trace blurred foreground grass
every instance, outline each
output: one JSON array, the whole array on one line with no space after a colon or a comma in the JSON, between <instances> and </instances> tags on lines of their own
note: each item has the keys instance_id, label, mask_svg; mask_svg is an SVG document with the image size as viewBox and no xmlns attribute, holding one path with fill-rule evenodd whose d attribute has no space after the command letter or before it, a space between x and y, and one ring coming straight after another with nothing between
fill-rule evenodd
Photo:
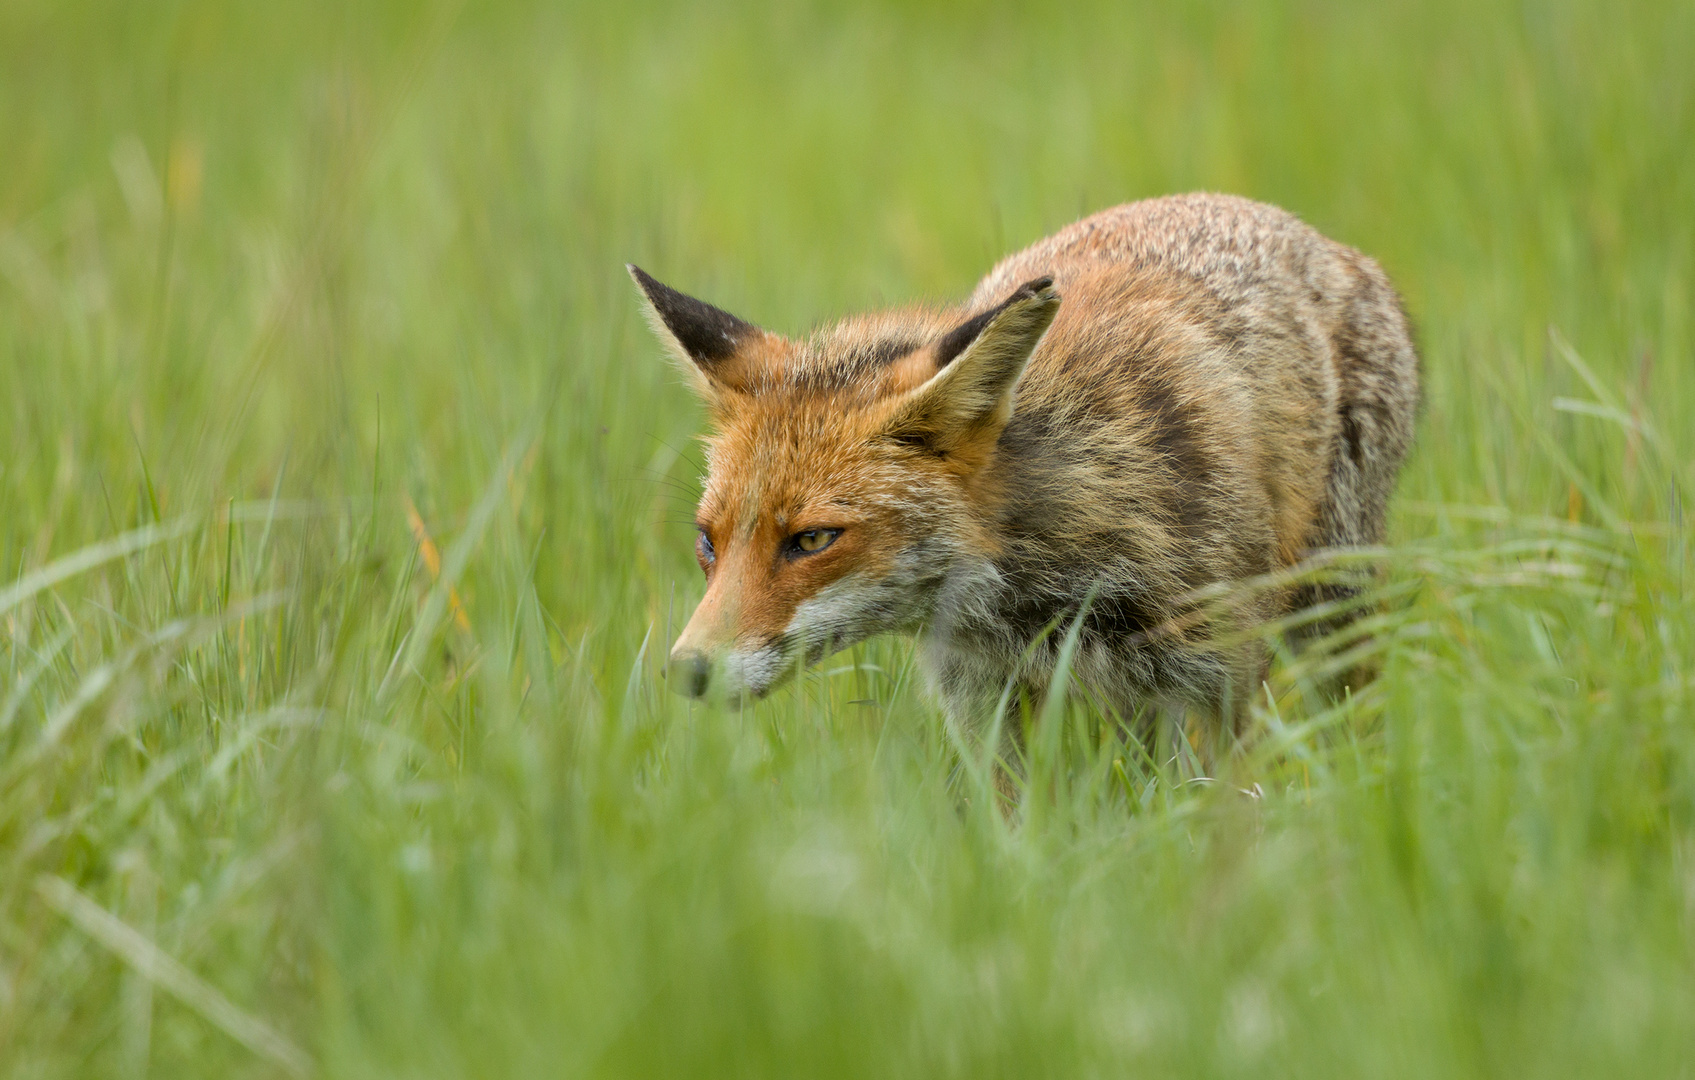
<instances>
[{"instance_id":1,"label":"blurred foreground grass","mask_svg":"<svg viewBox=\"0 0 1695 1080\"><path fill-rule=\"evenodd\" d=\"M0 10L0 1075L43 1076L1689 1075L1695 1055L1695 566L1685 505L1695 488L1695 7L1668 3L1072 4L1036 15L1006 6L106 4L13 0ZM1043 731L1024 820L1011 824L984 799L984 773L923 700L900 642L873 643L745 714L694 709L665 695L654 665L700 589L688 550L699 413L640 325L624 260L781 331L880 302L962 295L997 256L1100 206L1201 187L1276 201L1385 263L1422 328L1428 404L1396 509L1388 604L1371 640L1383 677L1342 707L1323 706L1289 667L1226 784L1116 742L1081 713Z\"/></svg>"}]
</instances>

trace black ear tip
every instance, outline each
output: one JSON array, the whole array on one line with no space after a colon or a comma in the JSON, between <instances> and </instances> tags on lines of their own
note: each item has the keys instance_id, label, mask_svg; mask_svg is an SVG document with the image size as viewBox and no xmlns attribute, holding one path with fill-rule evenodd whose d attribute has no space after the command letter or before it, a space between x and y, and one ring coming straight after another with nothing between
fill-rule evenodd
<instances>
[{"instance_id":1,"label":"black ear tip","mask_svg":"<svg viewBox=\"0 0 1695 1080\"><path fill-rule=\"evenodd\" d=\"M1013 298L1022 300L1033 299L1058 299L1057 295L1051 291L1054 281L1053 275L1047 275L1027 282L1016 291Z\"/></svg>"},{"instance_id":2,"label":"black ear tip","mask_svg":"<svg viewBox=\"0 0 1695 1080\"><path fill-rule=\"evenodd\" d=\"M734 353L742 339L759 332L757 328L711 305L680 292L660 282L633 264L626 264L626 268L645 295L653 311L685 353L704 364L719 360Z\"/></svg>"},{"instance_id":3,"label":"black ear tip","mask_svg":"<svg viewBox=\"0 0 1695 1080\"><path fill-rule=\"evenodd\" d=\"M657 307L665 307L676 299L686 299L633 263L628 263L625 267L646 298Z\"/></svg>"}]
</instances>

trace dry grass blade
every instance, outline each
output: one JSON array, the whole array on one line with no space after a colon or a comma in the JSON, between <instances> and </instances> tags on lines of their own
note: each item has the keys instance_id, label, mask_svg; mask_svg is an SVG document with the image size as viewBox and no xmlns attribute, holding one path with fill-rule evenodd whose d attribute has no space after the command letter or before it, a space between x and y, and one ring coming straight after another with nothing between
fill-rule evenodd
<instances>
[{"instance_id":1,"label":"dry grass blade","mask_svg":"<svg viewBox=\"0 0 1695 1080\"><path fill-rule=\"evenodd\" d=\"M506 489L506 481L535 438L531 435L511 443L471 511L464 528L449 549L437 575L432 572L434 581L417 622L403 650L396 655L401 661L397 667L392 664L376 695L379 701L388 701L396 685L395 673L416 670L444 616L449 613L450 603L457 604L456 595L453 591L500 502L500 496Z\"/></svg>"}]
</instances>

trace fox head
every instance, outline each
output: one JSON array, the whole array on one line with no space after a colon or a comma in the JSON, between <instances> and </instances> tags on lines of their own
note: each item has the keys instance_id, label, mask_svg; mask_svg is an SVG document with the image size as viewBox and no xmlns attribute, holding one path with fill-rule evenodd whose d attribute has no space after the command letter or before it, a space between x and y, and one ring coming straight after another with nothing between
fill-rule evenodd
<instances>
[{"instance_id":1,"label":"fox head","mask_svg":"<svg viewBox=\"0 0 1695 1080\"><path fill-rule=\"evenodd\" d=\"M655 331L687 372L709 407L714 431L705 441L708 472L696 517L696 554L707 581L705 596L670 652L669 679L674 688L691 696L759 697L800 668L877 633L917 629L930 619L949 575L994 553L995 541L984 512L998 500L991 464L999 436L1013 413L1015 386L1060 305L1050 277L1030 282L987 311L912 309L850 319L800 341L779 336L674 290L631 265Z\"/></svg>"}]
</instances>

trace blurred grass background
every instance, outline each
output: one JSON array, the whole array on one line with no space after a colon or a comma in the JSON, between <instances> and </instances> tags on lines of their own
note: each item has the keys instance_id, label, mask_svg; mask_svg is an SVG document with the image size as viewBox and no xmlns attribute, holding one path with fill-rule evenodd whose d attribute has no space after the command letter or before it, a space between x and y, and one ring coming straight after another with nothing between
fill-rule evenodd
<instances>
[{"instance_id":1,"label":"blurred grass background","mask_svg":"<svg viewBox=\"0 0 1695 1080\"><path fill-rule=\"evenodd\" d=\"M1695 6L1659 2L1166 4L432 4L8 2L0 11L0 1072L7 1076L525 1076L1690 1075L1695 1050L1695 626L1688 510L1695 450ZM1303 668L1287 666L1229 783L1208 784L1070 711L1036 739L1026 815L1011 823L988 804L981 758L951 738L915 684L905 644L874 642L746 713L712 712L665 696L654 665L700 591L689 547L700 413L642 325L624 261L785 333L877 303L962 296L997 257L1099 207L1197 187L1271 200L1379 258L1405 293L1425 351L1426 410L1395 509L1388 604L1365 643L1384 675L1339 707L1306 693Z\"/></svg>"}]
</instances>

